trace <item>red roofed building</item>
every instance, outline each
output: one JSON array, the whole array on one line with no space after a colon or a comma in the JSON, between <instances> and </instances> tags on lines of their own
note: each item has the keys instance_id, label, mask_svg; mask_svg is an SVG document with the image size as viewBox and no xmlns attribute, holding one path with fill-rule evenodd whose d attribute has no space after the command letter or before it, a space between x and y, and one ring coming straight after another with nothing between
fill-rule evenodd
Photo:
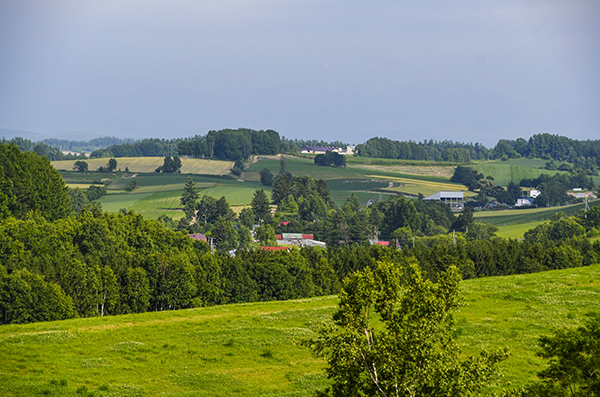
<instances>
[{"instance_id":1,"label":"red roofed building","mask_svg":"<svg viewBox=\"0 0 600 397\"><path fill-rule=\"evenodd\" d=\"M373 243L376 244L383 246L389 246L389 241L377 241Z\"/></svg>"},{"instance_id":2,"label":"red roofed building","mask_svg":"<svg viewBox=\"0 0 600 397\"><path fill-rule=\"evenodd\" d=\"M189 234L190 238L195 239L193 240L198 240L207 242L207 239L205 235L201 233L197 233L193 234Z\"/></svg>"},{"instance_id":3,"label":"red roofed building","mask_svg":"<svg viewBox=\"0 0 600 397\"><path fill-rule=\"evenodd\" d=\"M289 247L279 246L262 246L261 245L260 250L263 250L273 252L282 250L289 251L290 249Z\"/></svg>"}]
</instances>

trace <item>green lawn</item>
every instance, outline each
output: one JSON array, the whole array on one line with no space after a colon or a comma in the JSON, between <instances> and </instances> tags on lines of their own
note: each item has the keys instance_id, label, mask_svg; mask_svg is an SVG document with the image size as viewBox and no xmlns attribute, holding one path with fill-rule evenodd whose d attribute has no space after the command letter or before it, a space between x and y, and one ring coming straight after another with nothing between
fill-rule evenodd
<instances>
[{"instance_id":1,"label":"green lawn","mask_svg":"<svg viewBox=\"0 0 600 397\"><path fill-rule=\"evenodd\" d=\"M100 203L101 201L103 211L115 213L124 208L125 209L129 210L137 201L152 195L152 193L124 193L120 194L111 194L104 196L100 198Z\"/></svg>"},{"instance_id":2,"label":"green lawn","mask_svg":"<svg viewBox=\"0 0 600 397\"><path fill-rule=\"evenodd\" d=\"M293 301L239 304L186 310L18 325L0 326L0 396L80 396L85 388L96 396L310 396L315 387L326 385L327 381L322 371L324 362L296 344L297 340L312 335L317 326L330 318L338 300L334 296ZM522 385L533 379L544 361L535 356L537 338L555 326L577 326L592 311L597 311L600 298L600 264L588 267L524 275L467 280L462 283L465 304L456 315L455 335L464 355L507 346L512 356L500 366L505 377L497 380L499 388Z\"/></svg>"},{"instance_id":3,"label":"green lawn","mask_svg":"<svg viewBox=\"0 0 600 397\"><path fill-rule=\"evenodd\" d=\"M541 220L537 222L526 223L511 225L503 226L499 226L498 229L497 236L505 238L512 238L519 239L523 237L524 233L542 223Z\"/></svg>"}]
</instances>

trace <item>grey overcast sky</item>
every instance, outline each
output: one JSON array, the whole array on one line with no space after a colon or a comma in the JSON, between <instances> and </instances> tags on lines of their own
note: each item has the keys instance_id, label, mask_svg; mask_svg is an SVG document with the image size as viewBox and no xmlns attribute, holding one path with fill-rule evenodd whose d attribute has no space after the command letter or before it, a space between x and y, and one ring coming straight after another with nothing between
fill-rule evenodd
<instances>
[{"instance_id":1,"label":"grey overcast sky","mask_svg":"<svg viewBox=\"0 0 600 397\"><path fill-rule=\"evenodd\" d=\"M181 137L207 133L211 129L234 128L273 129L286 137L360 143L375 135L400 140L446 139L495 145L500 138L515 139L545 132L581 139L600 139L600 2L596 0L489 0L367 1L345 0L0 0L0 128L37 132L45 136L85 139L101 136L132 137Z\"/></svg>"}]
</instances>

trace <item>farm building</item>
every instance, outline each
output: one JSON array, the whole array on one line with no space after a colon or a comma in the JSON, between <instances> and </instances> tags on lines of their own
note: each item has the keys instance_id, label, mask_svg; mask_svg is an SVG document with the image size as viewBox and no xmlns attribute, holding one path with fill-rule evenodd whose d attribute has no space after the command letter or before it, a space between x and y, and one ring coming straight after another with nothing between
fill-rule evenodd
<instances>
[{"instance_id":1,"label":"farm building","mask_svg":"<svg viewBox=\"0 0 600 397\"><path fill-rule=\"evenodd\" d=\"M529 192L529 197L534 199L538 197L541 193L541 191L536 189L531 189Z\"/></svg>"},{"instance_id":2,"label":"farm building","mask_svg":"<svg viewBox=\"0 0 600 397\"><path fill-rule=\"evenodd\" d=\"M295 245L303 247L306 246L316 246L324 248L326 247L326 243L315 240L313 234L291 233L283 233L280 235L276 235L279 244L290 245Z\"/></svg>"},{"instance_id":3,"label":"farm building","mask_svg":"<svg viewBox=\"0 0 600 397\"><path fill-rule=\"evenodd\" d=\"M524 197L518 197L516 203L515 201L515 206L519 207L522 206L529 206L533 204L533 200L532 198Z\"/></svg>"},{"instance_id":4,"label":"farm building","mask_svg":"<svg viewBox=\"0 0 600 397\"><path fill-rule=\"evenodd\" d=\"M303 146L301 149L301 153L326 154L325 153L330 151L342 154L346 154L345 153L342 148L329 147L309 146Z\"/></svg>"},{"instance_id":5,"label":"farm building","mask_svg":"<svg viewBox=\"0 0 600 397\"><path fill-rule=\"evenodd\" d=\"M448 205L452 211L462 211L464 204L464 197L462 191L440 191L422 199L425 200L430 200L439 201L444 203Z\"/></svg>"}]
</instances>

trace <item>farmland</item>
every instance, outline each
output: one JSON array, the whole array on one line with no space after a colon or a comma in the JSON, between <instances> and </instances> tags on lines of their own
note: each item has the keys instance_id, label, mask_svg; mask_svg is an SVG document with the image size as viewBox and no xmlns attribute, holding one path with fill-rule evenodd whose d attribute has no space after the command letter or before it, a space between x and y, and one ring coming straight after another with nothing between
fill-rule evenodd
<instances>
[{"instance_id":1,"label":"farmland","mask_svg":"<svg viewBox=\"0 0 600 397\"><path fill-rule=\"evenodd\" d=\"M162 164L162 158L117 158L119 168L129 167L129 173L106 173L92 172L80 173L71 171L74 161L53 162L53 165L60 170L67 184L72 187L85 188L92 184L108 184L108 195L100 200L105 211L116 212L122 209L137 211L154 220L163 214L176 218L183 216L177 197L181 192L188 177L192 177L201 194L206 194L216 198L225 197L231 206L242 206L249 205L255 190L261 188L269 191L270 187L261 186L259 171L266 167L274 174L278 174L280 167L280 158L275 156L260 156L250 162L241 182L227 173L233 164L228 162L196 159L183 159L182 174L157 174L152 171ZM309 175L316 179L324 179L327 183L334 201L340 206L353 192L364 205L369 199L384 200L393 195L400 194L407 194L415 196L419 193L428 195L440 190L466 190L463 186L450 183L447 176L449 165L426 162L406 162L390 160L381 163L372 158L376 165L364 159L352 160L357 163L344 168L320 167L315 166L312 157L288 157L286 161L286 169L295 176ZM89 168L94 169L106 165L106 159L89 159ZM130 193L123 190L135 180L139 187Z\"/></svg>"},{"instance_id":2,"label":"farmland","mask_svg":"<svg viewBox=\"0 0 600 397\"><path fill-rule=\"evenodd\" d=\"M181 158L182 165L181 172L185 174L222 175L229 174L229 170L233 167L233 162L213 160L188 158ZM128 168L131 173L150 173L155 171L155 169L163 165L164 157L123 157L121 158L116 158L117 162L117 169L124 170ZM88 164L89 171L97 170L99 167L107 165L109 159L103 158L95 158L85 160ZM52 162L53 166L59 170L73 170L75 160L66 160L64 161L56 161Z\"/></svg>"},{"instance_id":3,"label":"farmland","mask_svg":"<svg viewBox=\"0 0 600 397\"><path fill-rule=\"evenodd\" d=\"M323 373L324 362L296 343L301 338L311 336L321 321L328 321L337 303L337 297L332 296L300 300L229 305L176 311L81 319L0 327L0 353L4 358L0 363L0 395L57 396L76 396L91 392L96 396L229 396L309 396L315 388L328 383ZM507 345L511 357L500 365L505 377L498 379L492 390L522 385L534 379L544 361L535 355L537 336L547 333L552 327L577 326L596 307L600 292L600 264L588 267L524 275L467 280L462 283L465 305L456 315L455 335L464 355L474 354L482 349L492 350Z\"/></svg>"},{"instance_id":4,"label":"farmland","mask_svg":"<svg viewBox=\"0 0 600 397\"><path fill-rule=\"evenodd\" d=\"M531 159L515 159L517 160L503 161L494 161L471 165L474 169L486 176L490 175L494 177L494 182L498 185L502 185L504 186L511 182L517 183L518 184L521 179L534 179L543 174L554 175L562 171L554 171L538 168L541 162L545 163L545 160Z\"/></svg>"},{"instance_id":5,"label":"farmland","mask_svg":"<svg viewBox=\"0 0 600 397\"><path fill-rule=\"evenodd\" d=\"M496 226L504 226L522 224L534 222L539 222L549 220L556 212L563 212L568 216L574 215L584 209L584 203L560 207L526 209L518 209L495 211L483 211L474 213L475 220L478 222L492 224ZM600 204L600 200L596 200L589 203L590 208Z\"/></svg>"},{"instance_id":6,"label":"farmland","mask_svg":"<svg viewBox=\"0 0 600 397\"><path fill-rule=\"evenodd\" d=\"M183 216L176 198L181 192L188 177L192 176L201 194L206 194L216 198L225 197L231 205L238 207L249 205L255 190L261 188L269 191L270 187L261 186L259 171L264 168L268 169L275 175L280 172L280 156L255 156L249 163L241 181L229 173L232 163L223 161L183 158L182 174L156 174L153 170L162 164L162 158L157 157L135 158L117 158L119 168L129 167L129 173L103 173L93 172L79 173L71 171L74 161L60 161L52 164L60 170L68 186L85 188L91 184L107 183L109 195L102 198L103 210L115 212L121 209L132 209L154 219L164 214L176 218ZM295 176L309 175L316 179L325 179L335 202L340 206L353 192L364 205L369 199L382 200L398 194L416 197L419 193L427 196L441 190L463 191L466 197L475 196L465 186L450 182L449 178L455 166L440 162L413 161L348 157L348 166L344 168L320 167L314 165L313 156L285 157L286 169ZM499 185L521 177L533 178L539 176L541 172L556 173L536 168L544 165L546 161L537 159L512 159L514 160L478 163L473 166L486 175L492 174ZM547 209L476 213L477 221L503 226L548 220L556 211L566 211L569 216L580 210L581 205L575 209L568 207ZM107 159L89 159L90 170L105 165ZM123 189L135 179L139 188L129 194Z\"/></svg>"}]
</instances>

